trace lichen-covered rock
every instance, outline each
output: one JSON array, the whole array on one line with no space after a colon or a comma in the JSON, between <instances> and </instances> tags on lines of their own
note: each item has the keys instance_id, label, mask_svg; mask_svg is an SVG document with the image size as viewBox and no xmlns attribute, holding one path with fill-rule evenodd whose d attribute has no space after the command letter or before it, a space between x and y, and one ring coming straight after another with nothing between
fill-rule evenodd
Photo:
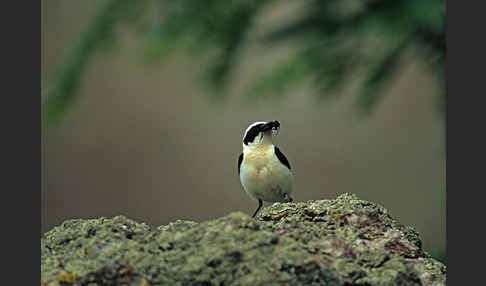
<instances>
[{"instance_id":1,"label":"lichen-covered rock","mask_svg":"<svg viewBox=\"0 0 486 286\"><path fill-rule=\"evenodd\" d=\"M44 234L41 240L41 283L45 285L212 285L399 285L445 285L446 267L429 256L422 248L418 233L412 228L401 225L391 218L386 209L371 202L360 200L355 195L345 194L334 200L325 200L291 203L276 203L263 209L255 220L239 211L209 222L178 221L156 228L119 216L110 219L70 220Z\"/></svg>"}]
</instances>

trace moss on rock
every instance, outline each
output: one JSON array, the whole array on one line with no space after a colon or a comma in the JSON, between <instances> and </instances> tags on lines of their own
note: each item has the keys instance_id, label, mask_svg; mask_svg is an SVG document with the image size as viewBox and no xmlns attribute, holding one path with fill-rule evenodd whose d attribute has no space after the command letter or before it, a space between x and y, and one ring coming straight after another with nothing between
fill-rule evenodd
<instances>
[{"instance_id":1,"label":"moss on rock","mask_svg":"<svg viewBox=\"0 0 486 286\"><path fill-rule=\"evenodd\" d=\"M358 199L355 195L343 194L335 200L322 200L293 203L276 203L263 209L255 220L240 211L215 220L202 223L180 220L156 228L119 216L110 219L70 220L44 234L41 240L41 281L48 285L283 285L445 285L446 267L423 251L418 234L413 228L398 224L382 206ZM58 277L76 277L76 281L62 280Z\"/></svg>"}]
</instances>

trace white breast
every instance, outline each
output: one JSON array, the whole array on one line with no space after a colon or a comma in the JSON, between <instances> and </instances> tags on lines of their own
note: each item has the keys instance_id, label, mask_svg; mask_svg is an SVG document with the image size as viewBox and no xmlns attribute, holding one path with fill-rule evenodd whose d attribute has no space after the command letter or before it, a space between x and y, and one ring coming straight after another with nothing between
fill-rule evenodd
<instances>
[{"instance_id":1,"label":"white breast","mask_svg":"<svg viewBox=\"0 0 486 286\"><path fill-rule=\"evenodd\" d=\"M258 148L252 148L251 150L247 150L244 154L243 160L240 171L240 180L245 190L249 195L251 197L256 200L260 199L267 202L284 202L284 194L286 193L290 196L292 191L293 177L291 172L287 167L280 163L274 152L273 145L269 145Z\"/></svg>"}]
</instances>

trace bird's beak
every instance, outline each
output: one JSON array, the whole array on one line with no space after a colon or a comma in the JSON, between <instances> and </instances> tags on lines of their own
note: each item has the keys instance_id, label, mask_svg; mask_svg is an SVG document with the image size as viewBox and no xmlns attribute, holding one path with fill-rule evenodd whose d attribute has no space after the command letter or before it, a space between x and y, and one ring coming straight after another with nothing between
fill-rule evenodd
<instances>
[{"instance_id":1,"label":"bird's beak","mask_svg":"<svg viewBox=\"0 0 486 286\"><path fill-rule=\"evenodd\" d=\"M280 126L279 122L277 121L271 121L267 123L263 126L262 130L265 132L271 130L277 130Z\"/></svg>"}]
</instances>

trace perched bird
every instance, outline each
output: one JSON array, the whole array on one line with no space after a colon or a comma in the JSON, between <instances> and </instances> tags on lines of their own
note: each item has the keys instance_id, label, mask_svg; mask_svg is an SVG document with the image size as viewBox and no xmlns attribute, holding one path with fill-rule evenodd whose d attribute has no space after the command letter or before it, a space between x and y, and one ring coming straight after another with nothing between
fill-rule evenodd
<instances>
[{"instance_id":1,"label":"perched bird","mask_svg":"<svg viewBox=\"0 0 486 286\"><path fill-rule=\"evenodd\" d=\"M262 206L264 202L292 202L292 191L293 177L290 164L285 156L273 142L273 136L277 134L280 128L280 124L277 120L268 122L256 122L250 125L246 130L243 137L243 150L238 159L238 171L241 183L247 194L253 199L259 202L258 207L252 217L255 217Z\"/></svg>"}]
</instances>

